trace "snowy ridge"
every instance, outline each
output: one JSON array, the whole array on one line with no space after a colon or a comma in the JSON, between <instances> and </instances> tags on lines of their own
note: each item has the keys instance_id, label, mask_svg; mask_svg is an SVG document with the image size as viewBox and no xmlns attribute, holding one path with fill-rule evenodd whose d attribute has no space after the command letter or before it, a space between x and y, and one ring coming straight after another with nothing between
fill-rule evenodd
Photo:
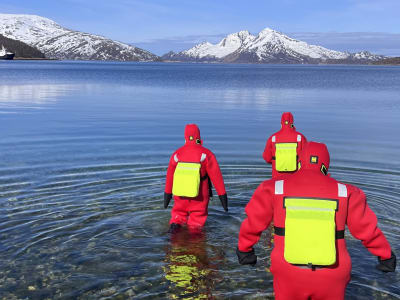
<instances>
[{"instance_id":1,"label":"snowy ridge","mask_svg":"<svg viewBox=\"0 0 400 300\"><path fill-rule=\"evenodd\" d=\"M266 27L266 29L262 30L254 40L245 50L255 52L261 61L266 54L272 56L277 53L286 52L295 56L297 53L301 56L307 56L313 59L343 59L348 58L346 54L342 52L327 49L320 46L310 45L305 42L293 39L281 33Z\"/></svg>"},{"instance_id":2,"label":"snowy ridge","mask_svg":"<svg viewBox=\"0 0 400 300\"><path fill-rule=\"evenodd\" d=\"M188 50L182 52L182 54L193 57L202 58L209 56L211 57L222 58L237 50L242 46L255 38L247 31L239 31L241 32L231 34L226 37L217 44L215 45L208 42L203 42Z\"/></svg>"},{"instance_id":3,"label":"snowy ridge","mask_svg":"<svg viewBox=\"0 0 400 300\"><path fill-rule=\"evenodd\" d=\"M21 41L40 50L49 58L64 59L105 60L136 61L154 61L160 59L155 55L142 49L119 42L114 41L101 36L66 29L50 19L34 15L0 14L0 33L9 38Z\"/></svg>"},{"instance_id":4,"label":"snowy ridge","mask_svg":"<svg viewBox=\"0 0 400 300\"><path fill-rule=\"evenodd\" d=\"M384 56L374 55L366 51L353 54L346 52L335 51L316 45L309 45L308 43L291 38L284 34L269 28L266 28L257 35L252 35L247 31L242 31L235 33L229 35L216 44L205 42L197 45L190 49L177 53L171 52L161 57L166 60L189 61L228 62L253 63L362 63L379 60Z\"/></svg>"}]
</instances>

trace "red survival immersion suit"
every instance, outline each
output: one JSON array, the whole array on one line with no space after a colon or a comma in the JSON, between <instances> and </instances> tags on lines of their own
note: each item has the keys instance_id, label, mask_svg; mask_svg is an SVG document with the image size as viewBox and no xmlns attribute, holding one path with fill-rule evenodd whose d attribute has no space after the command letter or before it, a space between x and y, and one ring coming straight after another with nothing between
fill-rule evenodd
<instances>
[{"instance_id":1,"label":"red survival immersion suit","mask_svg":"<svg viewBox=\"0 0 400 300\"><path fill-rule=\"evenodd\" d=\"M325 145L320 143L310 142L306 146L301 155L301 169L293 175L287 176L282 176L265 181L259 185L245 209L247 217L242 223L239 235L238 251L248 252L253 250L253 245L258 242L261 234L269 225L272 220L275 227L274 247L271 254L271 271L274 277L273 283L276 299L328 299L337 300L344 299L345 289L350 280L351 262L344 237L345 224L353 236L361 241L368 251L383 260L391 258L391 248L384 235L377 226L377 218L373 211L368 207L365 194L357 187L347 184L343 184L330 177L325 175L329 166L329 154ZM334 261L332 265L322 266L307 265L307 260L303 265L288 263L286 257L291 253L285 249L290 243L288 230L290 214L298 212L301 207L295 207L291 212L289 206L292 199L308 204L319 202L314 200L325 199L325 202L335 204L336 210L331 210L332 218L336 224L333 228L331 243L336 252L333 257ZM310 252L316 246L312 243L303 246L301 242L309 238L319 240L318 236L310 236L315 228L306 227L305 232L297 232L295 238L304 233L306 238L301 237L299 242L293 249L295 254L302 253L302 249L307 248Z\"/></svg>"},{"instance_id":2,"label":"red survival immersion suit","mask_svg":"<svg viewBox=\"0 0 400 300\"><path fill-rule=\"evenodd\" d=\"M165 195L171 195L173 190L174 174L176 168L179 162L201 163L200 174L201 179L197 197L183 197L174 195L174 203L171 214L170 224L186 224L189 226L203 226L206 221L208 214L208 206L211 190L209 180L210 179L215 188L224 207L227 212L227 198L223 179L221 171L215 156L210 150L202 146L202 142L199 128L194 124L188 124L185 128L185 145L174 152L171 156L167 172L165 190ZM165 207L169 206L166 203Z\"/></svg>"},{"instance_id":3,"label":"red survival immersion suit","mask_svg":"<svg viewBox=\"0 0 400 300\"><path fill-rule=\"evenodd\" d=\"M282 161L286 158L277 157L278 147L286 147L295 144L297 155L298 156L307 141L303 134L297 132L293 124L294 120L293 115L289 112L283 112L281 119L281 129L277 132L270 136L267 142L263 153L263 157L266 162L272 164L272 177L280 176L278 175L282 174L293 173L297 171L297 163L291 168L287 171L280 170L279 165L277 171L277 159ZM286 168L283 165L282 168Z\"/></svg>"}]
</instances>

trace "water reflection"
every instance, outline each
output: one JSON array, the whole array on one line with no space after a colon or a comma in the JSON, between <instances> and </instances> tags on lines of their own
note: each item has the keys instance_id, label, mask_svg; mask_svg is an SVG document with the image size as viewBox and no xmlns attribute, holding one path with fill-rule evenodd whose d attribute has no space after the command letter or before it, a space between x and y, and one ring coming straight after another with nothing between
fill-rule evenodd
<instances>
[{"instance_id":1,"label":"water reflection","mask_svg":"<svg viewBox=\"0 0 400 300\"><path fill-rule=\"evenodd\" d=\"M176 299L185 298L196 299L213 299L212 291L214 290L215 280L218 276L215 261L217 257L210 258L207 252L206 233L201 230L191 230L184 228L181 230L171 235L171 244L166 249L165 265L163 268L165 274L165 278L169 283L169 299Z\"/></svg>"},{"instance_id":2,"label":"water reflection","mask_svg":"<svg viewBox=\"0 0 400 300\"><path fill-rule=\"evenodd\" d=\"M17 85L11 84L13 85L0 85L0 106L6 106L11 103L16 104L33 104L37 105L55 102L57 101L59 97L66 96L72 92L89 90L91 85L63 84L29 84Z\"/></svg>"},{"instance_id":3,"label":"water reflection","mask_svg":"<svg viewBox=\"0 0 400 300\"><path fill-rule=\"evenodd\" d=\"M225 89L220 91L220 98L223 99L225 105L229 108L245 107L252 106L256 106L260 110L267 110L271 104L275 100L285 96L280 94L285 94L285 90L269 89Z\"/></svg>"}]
</instances>

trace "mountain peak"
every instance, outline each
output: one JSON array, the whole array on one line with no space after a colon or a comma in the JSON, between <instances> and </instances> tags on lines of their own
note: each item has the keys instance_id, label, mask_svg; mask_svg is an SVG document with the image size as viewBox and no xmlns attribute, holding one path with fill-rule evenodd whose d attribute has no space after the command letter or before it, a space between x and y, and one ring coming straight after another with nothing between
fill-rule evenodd
<instances>
[{"instance_id":1,"label":"mountain peak","mask_svg":"<svg viewBox=\"0 0 400 300\"><path fill-rule=\"evenodd\" d=\"M236 50L244 44L255 38L253 35L251 35L249 31L245 30L230 34L220 41L216 46L223 47L227 47L231 49L231 53L232 52Z\"/></svg>"},{"instance_id":2,"label":"mountain peak","mask_svg":"<svg viewBox=\"0 0 400 300\"><path fill-rule=\"evenodd\" d=\"M20 20L39 21L44 21L50 23L56 23L56 22L48 18L33 14L8 14L0 13L0 19L5 20L15 20L22 21Z\"/></svg>"},{"instance_id":3,"label":"mountain peak","mask_svg":"<svg viewBox=\"0 0 400 300\"><path fill-rule=\"evenodd\" d=\"M264 28L261 32L260 30L259 35L260 36L270 35L275 33L276 34L281 34L281 33L275 30L268 27Z\"/></svg>"},{"instance_id":4,"label":"mountain peak","mask_svg":"<svg viewBox=\"0 0 400 300\"><path fill-rule=\"evenodd\" d=\"M246 30L244 30L234 33L228 35L227 37L232 36L244 37L252 36L250 32Z\"/></svg>"}]
</instances>

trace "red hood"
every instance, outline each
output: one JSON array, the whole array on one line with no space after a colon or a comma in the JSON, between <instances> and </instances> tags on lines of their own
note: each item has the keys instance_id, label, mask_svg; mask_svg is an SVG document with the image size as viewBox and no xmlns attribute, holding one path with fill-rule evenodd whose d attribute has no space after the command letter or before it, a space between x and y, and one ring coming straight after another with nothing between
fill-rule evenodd
<instances>
[{"instance_id":1,"label":"red hood","mask_svg":"<svg viewBox=\"0 0 400 300\"><path fill-rule=\"evenodd\" d=\"M311 169L320 171L323 163L326 168L326 173L328 172L330 161L330 156L327 148L325 144L316 142L310 141L305 146L300 155L301 169Z\"/></svg>"},{"instance_id":2,"label":"red hood","mask_svg":"<svg viewBox=\"0 0 400 300\"><path fill-rule=\"evenodd\" d=\"M282 115L281 119L281 123L282 127L286 127L285 126L289 127L293 127L294 119L292 113L288 112L284 112Z\"/></svg>"},{"instance_id":3,"label":"red hood","mask_svg":"<svg viewBox=\"0 0 400 300\"><path fill-rule=\"evenodd\" d=\"M187 124L185 128L185 142L188 143L198 144L202 144L201 136L200 135L200 131L197 125L195 124Z\"/></svg>"}]
</instances>

